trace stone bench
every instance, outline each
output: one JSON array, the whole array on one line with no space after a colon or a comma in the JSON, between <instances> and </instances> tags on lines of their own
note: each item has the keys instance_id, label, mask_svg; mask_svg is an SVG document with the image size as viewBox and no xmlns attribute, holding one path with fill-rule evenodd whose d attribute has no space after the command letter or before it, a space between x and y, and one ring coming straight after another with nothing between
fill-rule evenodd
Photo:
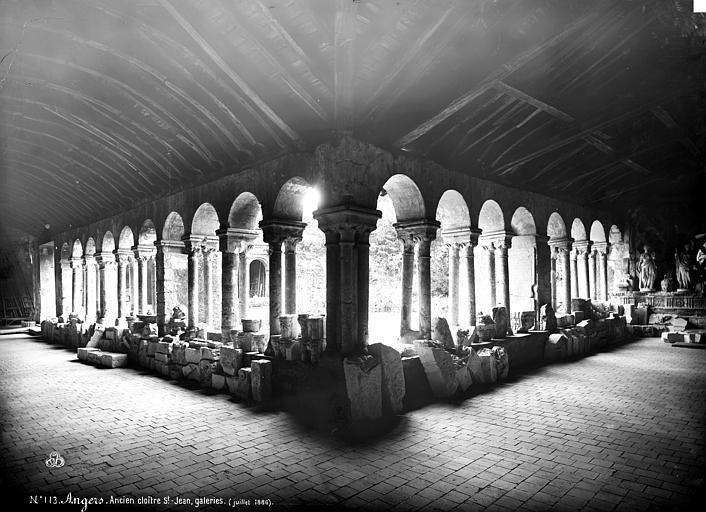
<instances>
[{"instance_id":1,"label":"stone bench","mask_svg":"<svg viewBox=\"0 0 706 512\"><path fill-rule=\"evenodd\" d=\"M109 368L127 367L128 359L128 355L123 353L107 352L103 351L97 348L85 347L77 348L77 355L79 360L86 363Z\"/></svg>"}]
</instances>

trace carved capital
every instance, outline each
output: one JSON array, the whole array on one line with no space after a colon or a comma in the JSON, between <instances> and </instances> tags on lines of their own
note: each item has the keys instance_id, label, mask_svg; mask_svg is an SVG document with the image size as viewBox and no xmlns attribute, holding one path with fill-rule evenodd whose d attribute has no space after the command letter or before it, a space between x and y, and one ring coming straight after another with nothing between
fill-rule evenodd
<instances>
[{"instance_id":1,"label":"carved capital","mask_svg":"<svg viewBox=\"0 0 706 512\"><path fill-rule=\"evenodd\" d=\"M246 251L250 247L252 247L251 243L257 238L259 234L257 230L234 228L224 228L216 231L219 241L219 250L222 252L238 253Z\"/></svg>"},{"instance_id":2,"label":"carved capital","mask_svg":"<svg viewBox=\"0 0 706 512\"><path fill-rule=\"evenodd\" d=\"M318 210L314 212L314 217L317 221L321 230L325 233L327 245L338 243L344 244L349 243L367 245L370 233L377 227L377 221L381 216L382 212L352 205L346 205Z\"/></svg>"},{"instance_id":3,"label":"carved capital","mask_svg":"<svg viewBox=\"0 0 706 512\"><path fill-rule=\"evenodd\" d=\"M76 269L82 268L84 265L84 259L81 257L72 257L70 260L71 268Z\"/></svg>"},{"instance_id":4,"label":"carved capital","mask_svg":"<svg viewBox=\"0 0 706 512\"><path fill-rule=\"evenodd\" d=\"M437 232L440 227L440 223L435 220L422 219L418 220L406 221L395 223L393 226L397 232L397 236L405 243L420 244L420 248L423 246L428 246L436 237Z\"/></svg>"},{"instance_id":5,"label":"carved capital","mask_svg":"<svg viewBox=\"0 0 706 512\"><path fill-rule=\"evenodd\" d=\"M304 222L290 220L278 219L268 219L260 222L260 226L263 232L263 241L270 244L280 244L284 242L288 239L294 239L301 240L303 232L306 226Z\"/></svg>"}]
</instances>

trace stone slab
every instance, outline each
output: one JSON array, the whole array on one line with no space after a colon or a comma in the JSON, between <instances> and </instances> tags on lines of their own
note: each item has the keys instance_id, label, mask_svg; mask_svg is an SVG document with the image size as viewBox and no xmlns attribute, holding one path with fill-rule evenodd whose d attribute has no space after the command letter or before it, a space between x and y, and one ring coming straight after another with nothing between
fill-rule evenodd
<instances>
[{"instance_id":1,"label":"stone slab","mask_svg":"<svg viewBox=\"0 0 706 512\"><path fill-rule=\"evenodd\" d=\"M101 338L103 337L105 330L103 326L99 324L95 324L93 334L87 342L85 346L91 348L95 348L99 346Z\"/></svg>"},{"instance_id":2,"label":"stone slab","mask_svg":"<svg viewBox=\"0 0 706 512\"><path fill-rule=\"evenodd\" d=\"M155 360L158 362L166 364L169 362L169 356L167 353L157 352L155 355Z\"/></svg>"},{"instance_id":3,"label":"stone slab","mask_svg":"<svg viewBox=\"0 0 706 512\"><path fill-rule=\"evenodd\" d=\"M397 414L402 412L405 393L406 391L405 387L404 372L402 364L401 354L392 347L381 343L375 343L368 346L368 352L372 355L379 361L381 366L382 390L382 405L384 414Z\"/></svg>"},{"instance_id":4,"label":"stone slab","mask_svg":"<svg viewBox=\"0 0 706 512\"><path fill-rule=\"evenodd\" d=\"M220 351L220 363L225 374L233 376L237 375L238 370L242 367L243 355L242 349L228 346L223 346Z\"/></svg>"},{"instance_id":5,"label":"stone slab","mask_svg":"<svg viewBox=\"0 0 706 512\"><path fill-rule=\"evenodd\" d=\"M81 347L77 349L77 356L79 360L84 361L88 361L89 355L88 357L89 352L99 352L99 349L90 347Z\"/></svg>"},{"instance_id":6,"label":"stone slab","mask_svg":"<svg viewBox=\"0 0 706 512\"><path fill-rule=\"evenodd\" d=\"M114 368L123 367L127 366L128 362L128 358L126 354L116 353L101 353L100 357L101 365L108 368Z\"/></svg>"},{"instance_id":7,"label":"stone slab","mask_svg":"<svg viewBox=\"0 0 706 512\"><path fill-rule=\"evenodd\" d=\"M347 395L350 402L350 416L353 421L374 420L382 417L382 368L378 361L372 356L362 356L355 358L344 358L343 363Z\"/></svg>"},{"instance_id":8,"label":"stone slab","mask_svg":"<svg viewBox=\"0 0 706 512\"><path fill-rule=\"evenodd\" d=\"M694 343L676 342L678 343L674 343L670 346L674 347L689 348L702 349L706 349L706 344L700 343Z\"/></svg>"},{"instance_id":9,"label":"stone slab","mask_svg":"<svg viewBox=\"0 0 706 512\"><path fill-rule=\"evenodd\" d=\"M410 410L423 406L433 401L433 394L429 385L425 372L418 355L402 357L402 364L404 373L405 385L404 410Z\"/></svg>"}]
</instances>

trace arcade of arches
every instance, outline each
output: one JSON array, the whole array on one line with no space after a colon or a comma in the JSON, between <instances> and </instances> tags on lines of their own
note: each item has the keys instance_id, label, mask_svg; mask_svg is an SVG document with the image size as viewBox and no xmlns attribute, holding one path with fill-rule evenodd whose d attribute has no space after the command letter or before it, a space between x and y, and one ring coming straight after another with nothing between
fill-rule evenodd
<instances>
[{"instance_id":1,"label":"arcade of arches","mask_svg":"<svg viewBox=\"0 0 706 512\"><path fill-rule=\"evenodd\" d=\"M242 172L166 196L117 215L62 233L41 246L41 318L75 314L89 323L101 321L110 326L119 319L135 315L155 316L161 336L175 306L184 305L187 324L227 335L244 319L261 319L271 335L280 333L280 315L302 313L326 315L327 350L349 355L362 354L369 342L393 343L400 337L430 339L433 316L444 316L452 326L475 325L477 315L501 304L511 313L537 310L542 304L552 304L557 312L569 312L572 298L581 297L606 302L627 270L628 241L622 226L608 214L449 171L424 159L389 153L346 136L334 144L321 145L311 152L287 155ZM382 299L391 304L396 318L392 330L379 329L370 305ZM370 255L385 252L389 269L381 268ZM433 297L432 282L443 282L443 301Z\"/></svg>"}]
</instances>

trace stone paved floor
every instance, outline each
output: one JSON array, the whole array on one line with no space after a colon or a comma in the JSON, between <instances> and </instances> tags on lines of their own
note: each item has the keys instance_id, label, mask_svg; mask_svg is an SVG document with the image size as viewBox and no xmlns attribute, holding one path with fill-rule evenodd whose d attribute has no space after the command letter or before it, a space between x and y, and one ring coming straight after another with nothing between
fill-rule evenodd
<instances>
[{"instance_id":1,"label":"stone paved floor","mask_svg":"<svg viewBox=\"0 0 706 512\"><path fill-rule=\"evenodd\" d=\"M404 415L390 433L357 445L303 427L285 413L259 412L222 395L211 395L132 369L104 370L78 363L71 351L23 336L0 336L0 363L3 501L10 495L29 504L31 494L64 500L69 491L74 498L151 497L192 498L192 505L152 506L154 510L195 510L195 497L269 499L277 506L324 504L378 510L599 510L692 510L703 496L705 467L706 351L673 348L656 339L646 339L570 363L544 367L458 403L440 403ZM65 459L65 467L50 469L43 463L53 449ZM109 507L89 504L87 510L104 510ZM66 509L80 511L80 504Z\"/></svg>"}]
</instances>

